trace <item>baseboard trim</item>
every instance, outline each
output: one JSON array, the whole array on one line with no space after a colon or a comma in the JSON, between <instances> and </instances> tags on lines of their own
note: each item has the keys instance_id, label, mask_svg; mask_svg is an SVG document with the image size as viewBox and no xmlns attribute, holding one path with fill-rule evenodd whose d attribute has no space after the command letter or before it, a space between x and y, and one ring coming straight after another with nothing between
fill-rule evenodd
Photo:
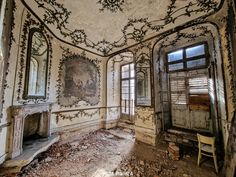
<instances>
[{"instance_id":1,"label":"baseboard trim","mask_svg":"<svg viewBox=\"0 0 236 177\"><path fill-rule=\"evenodd\" d=\"M7 153L1 156L0 157L0 163L1 165L4 161L5 162L6 159L8 155Z\"/></svg>"},{"instance_id":2,"label":"baseboard trim","mask_svg":"<svg viewBox=\"0 0 236 177\"><path fill-rule=\"evenodd\" d=\"M50 130L52 134L53 133L54 133L66 131L75 131L84 129L92 127L99 127L96 129L103 128L104 128L104 121L100 119L98 120L96 120L82 123L78 123L70 125L68 125L60 127L54 128Z\"/></svg>"},{"instance_id":3,"label":"baseboard trim","mask_svg":"<svg viewBox=\"0 0 236 177\"><path fill-rule=\"evenodd\" d=\"M106 120L104 124L105 124L105 129L108 129L113 128L118 126L118 119L114 119L116 120Z\"/></svg>"}]
</instances>

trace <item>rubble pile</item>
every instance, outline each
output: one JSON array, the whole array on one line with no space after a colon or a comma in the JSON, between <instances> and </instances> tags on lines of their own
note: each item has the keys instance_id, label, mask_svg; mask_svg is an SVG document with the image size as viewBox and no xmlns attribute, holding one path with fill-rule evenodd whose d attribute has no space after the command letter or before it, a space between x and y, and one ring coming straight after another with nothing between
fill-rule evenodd
<instances>
[{"instance_id":1,"label":"rubble pile","mask_svg":"<svg viewBox=\"0 0 236 177\"><path fill-rule=\"evenodd\" d=\"M156 156L155 161L152 161L140 159L137 158L136 155L131 155L131 157L123 160L120 165L119 168L116 169L115 174L115 175L119 175L120 174L126 176L130 176L141 177L145 176L156 177L171 177L175 176L174 173L177 168L174 164L173 161L170 160L168 156L165 152L159 152L159 154L154 155Z\"/></svg>"},{"instance_id":2,"label":"rubble pile","mask_svg":"<svg viewBox=\"0 0 236 177\"><path fill-rule=\"evenodd\" d=\"M97 159L102 158L99 153L101 153L106 150L105 149L104 147L112 146L116 145L112 141L108 141L111 139L116 140L120 140L123 138L110 134L103 130L99 130L101 131L96 131L88 133L86 137L85 135L81 140L63 144L55 143L47 152L43 153L29 165L23 169L21 173L17 175L19 176L17 177L27 177L25 176L41 177L39 171L48 169L49 166L60 166L61 163L69 162L74 163L79 162L83 164L89 163L90 162L94 159L99 160ZM82 152L86 153L86 151L90 151L91 149L97 153L95 153L87 154L86 156L81 154Z\"/></svg>"},{"instance_id":3,"label":"rubble pile","mask_svg":"<svg viewBox=\"0 0 236 177\"><path fill-rule=\"evenodd\" d=\"M53 145L47 152L43 153L39 156L18 175L18 177L196 177L200 176L209 177L215 177L217 176L206 169L199 173L199 168L196 164L196 160L186 153L182 154L179 161L175 161L179 156L179 147L174 144L159 144L158 148L135 141L132 134L126 132L121 129L115 129L113 130L100 130L89 133L84 136L78 134L78 139L66 139L66 142L61 141L58 143Z\"/></svg>"},{"instance_id":4,"label":"rubble pile","mask_svg":"<svg viewBox=\"0 0 236 177\"><path fill-rule=\"evenodd\" d=\"M179 160L180 156L179 147L174 143L170 142L168 148L168 153L170 157L174 160Z\"/></svg>"}]
</instances>

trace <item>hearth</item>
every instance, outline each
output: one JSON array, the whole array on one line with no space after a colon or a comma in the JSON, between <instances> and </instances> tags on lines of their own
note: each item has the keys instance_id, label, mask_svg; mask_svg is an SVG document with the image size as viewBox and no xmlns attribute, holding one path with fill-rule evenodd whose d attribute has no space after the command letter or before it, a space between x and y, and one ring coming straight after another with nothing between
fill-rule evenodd
<instances>
[{"instance_id":1,"label":"hearth","mask_svg":"<svg viewBox=\"0 0 236 177\"><path fill-rule=\"evenodd\" d=\"M14 158L18 156L23 153L24 147L25 147L37 141L42 138L46 138L50 136L50 120L51 104L36 104L32 105L26 105L12 106L11 109L12 120L13 124L12 141L11 147L12 151L11 154L11 158Z\"/></svg>"},{"instance_id":2,"label":"hearth","mask_svg":"<svg viewBox=\"0 0 236 177\"><path fill-rule=\"evenodd\" d=\"M12 130L10 149L11 149L10 154L10 159L4 162L0 171L0 177L2 171L3 175L5 173L16 173L20 172L22 168L30 163L36 156L49 148L52 144L56 143L59 139L59 135L51 135L50 130L50 124L51 104L36 104L32 105L25 105L13 106L9 109L11 110L12 124L13 129Z\"/></svg>"}]
</instances>

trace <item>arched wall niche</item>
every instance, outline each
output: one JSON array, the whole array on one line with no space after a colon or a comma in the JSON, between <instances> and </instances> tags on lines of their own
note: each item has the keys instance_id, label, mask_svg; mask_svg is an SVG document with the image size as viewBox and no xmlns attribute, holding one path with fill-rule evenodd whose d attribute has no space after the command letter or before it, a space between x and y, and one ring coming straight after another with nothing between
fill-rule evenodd
<instances>
[{"instance_id":1,"label":"arched wall niche","mask_svg":"<svg viewBox=\"0 0 236 177\"><path fill-rule=\"evenodd\" d=\"M27 52L26 71L25 76L24 97L26 100L29 99L37 99L41 98L45 99L46 97L48 75L49 47L47 39L43 34L41 30L36 28L32 28L29 32L28 47Z\"/></svg>"},{"instance_id":2,"label":"arched wall niche","mask_svg":"<svg viewBox=\"0 0 236 177\"><path fill-rule=\"evenodd\" d=\"M228 135L227 129L225 128L227 120L227 108L225 105L225 89L224 76L222 67L221 44L217 27L212 23L203 23L190 27L186 28L177 32L171 34L161 39L157 39L155 44L153 48L153 62L154 78L155 92L154 90L155 98L155 112L157 116L157 119L161 120L162 124L162 130L166 130L172 127L170 111L169 95L168 90L169 89L168 82L167 66L166 54L172 51L203 42L207 43L209 54L209 60L208 64L207 69L209 76L209 81L214 82L209 90L210 102L210 111L212 122L210 126L211 127L210 132L218 137L218 140L222 139L222 135L225 143L227 139Z\"/></svg>"},{"instance_id":3,"label":"arched wall niche","mask_svg":"<svg viewBox=\"0 0 236 177\"><path fill-rule=\"evenodd\" d=\"M120 98L121 100L121 93L120 95L121 89L121 85L120 81L121 75L121 66L130 63L134 62L134 56L132 52L128 51L126 51L109 58L107 62L107 88L107 98L106 102L107 106L107 121L106 119L107 125L112 126L116 125L119 118L120 119L121 117L121 103Z\"/></svg>"}]
</instances>

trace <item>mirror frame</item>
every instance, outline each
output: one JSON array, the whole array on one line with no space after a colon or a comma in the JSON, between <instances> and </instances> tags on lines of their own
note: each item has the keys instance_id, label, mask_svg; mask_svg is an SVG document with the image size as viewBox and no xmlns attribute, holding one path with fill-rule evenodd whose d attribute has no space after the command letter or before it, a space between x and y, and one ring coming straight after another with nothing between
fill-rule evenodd
<instances>
[{"instance_id":1,"label":"mirror frame","mask_svg":"<svg viewBox=\"0 0 236 177\"><path fill-rule=\"evenodd\" d=\"M153 106L152 91L153 91L152 88L153 84L152 86L152 67L151 60L148 59L147 60L148 56L147 54L143 53L137 58L137 60L135 62L135 91L136 89L135 98L135 106L142 107L151 107ZM149 92L150 90L150 103L145 105L143 104L139 104L137 98L137 93L138 89L137 84L137 73L141 71L138 70L138 68L143 68L141 67L137 67L137 64L142 62L139 61L143 61L142 60L142 58L141 58L143 55L147 55L147 58L144 58L143 60L144 60L149 62L149 71L150 87Z\"/></svg>"},{"instance_id":2,"label":"mirror frame","mask_svg":"<svg viewBox=\"0 0 236 177\"><path fill-rule=\"evenodd\" d=\"M28 39L27 56L26 61L25 76L24 91L23 95L23 99L46 99L47 90L48 80L48 72L49 54L49 45L48 41L46 37L40 29L36 28L31 28L29 31ZM30 66L31 55L32 41L33 35L36 31L37 32L41 34L45 39L47 46L47 51L46 66L45 81L44 94L42 95L29 95L28 92L29 84Z\"/></svg>"}]
</instances>

